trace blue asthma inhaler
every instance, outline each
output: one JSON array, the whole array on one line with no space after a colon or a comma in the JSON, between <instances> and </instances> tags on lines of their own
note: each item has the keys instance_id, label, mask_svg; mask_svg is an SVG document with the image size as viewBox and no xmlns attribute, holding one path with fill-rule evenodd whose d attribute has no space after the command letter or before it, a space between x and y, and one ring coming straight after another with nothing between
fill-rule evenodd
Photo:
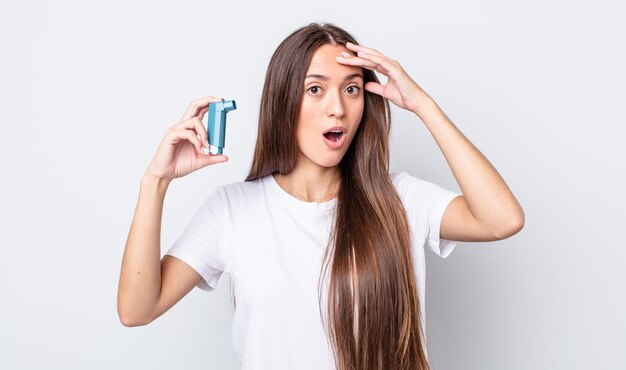
<instances>
[{"instance_id":1,"label":"blue asthma inhaler","mask_svg":"<svg viewBox=\"0 0 626 370\"><path fill-rule=\"evenodd\" d=\"M207 126L209 148L208 153L214 155L222 155L225 144L225 140L226 118L229 111L237 109L235 101L231 100L225 101L222 98L222 101L209 104Z\"/></svg>"}]
</instances>

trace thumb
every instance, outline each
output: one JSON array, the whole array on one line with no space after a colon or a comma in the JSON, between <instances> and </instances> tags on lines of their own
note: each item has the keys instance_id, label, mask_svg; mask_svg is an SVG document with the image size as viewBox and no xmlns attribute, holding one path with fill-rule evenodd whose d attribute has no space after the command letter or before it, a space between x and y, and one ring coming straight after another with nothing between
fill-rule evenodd
<instances>
[{"instance_id":1,"label":"thumb","mask_svg":"<svg viewBox=\"0 0 626 370\"><path fill-rule=\"evenodd\" d=\"M383 96L384 86L381 85L381 84L374 82L367 82L364 87L365 87L366 90L379 95Z\"/></svg>"},{"instance_id":2,"label":"thumb","mask_svg":"<svg viewBox=\"0 0 626 370\"><path fill-rule=\"evenodd\" d=\"M227 156L223 155L218 155L202 154L197 160L198 165L198 169L211 165L228 161L229 159Z\"/></svg>"}]
</instances>

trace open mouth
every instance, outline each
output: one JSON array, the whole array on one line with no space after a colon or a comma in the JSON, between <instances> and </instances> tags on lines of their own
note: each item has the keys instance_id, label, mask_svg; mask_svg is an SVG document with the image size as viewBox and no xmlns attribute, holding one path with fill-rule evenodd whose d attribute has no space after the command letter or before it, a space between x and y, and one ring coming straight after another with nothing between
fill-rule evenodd
<instances>
[{"instance_id":1,"label":"open mouth","mask_svg":"<svg viewBox=\"0 0 626 370\"><path fill-rule=\"evenodd\" d=\"M324 137L329 141L334 142L339 142L342 137L345 133L345 128L344 128L340 126L336 126L329 129L323 133Z\"/></svg>"},{"instance_id":2,"label":"open mouth","mask_svg":"<svg viewBox=\"0 0 626 370\"><path fill-rule=\"evenodd\" d=\"M329 141L333 141L335 142L339 141L344 132L340 131L329 131L331 132L324 133L324 135Z\"/></svg>"}]
</instances>

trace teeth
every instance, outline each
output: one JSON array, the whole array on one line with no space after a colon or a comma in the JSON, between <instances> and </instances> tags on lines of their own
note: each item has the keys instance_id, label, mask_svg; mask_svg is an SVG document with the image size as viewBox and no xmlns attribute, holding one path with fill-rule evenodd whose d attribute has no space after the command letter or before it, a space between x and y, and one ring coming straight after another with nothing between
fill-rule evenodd
<instances>
[{"instance_id":1,"label":"teeth","mask_svg":"<svg viewBox=\"0 0 626 370\"><path fill-rule=\"evenodd\" d=\"M334 131L329 131L323 135L327 138L327 139L336 142L338 142L341 137L344 133L343 131L339 130L332 130Z\"/></svg>"}]
</instances>

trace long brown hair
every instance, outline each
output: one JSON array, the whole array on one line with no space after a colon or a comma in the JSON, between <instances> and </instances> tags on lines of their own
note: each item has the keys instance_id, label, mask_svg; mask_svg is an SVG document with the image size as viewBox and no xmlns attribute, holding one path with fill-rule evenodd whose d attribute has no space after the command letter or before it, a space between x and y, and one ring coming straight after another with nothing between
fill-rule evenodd
<instances>
[{"instance_id":1,"label":"long brown hair","mask_svg":"<svg viewBox=\"0 0 626 370\"><path fill-rule=\"evenodd\" d=\"M390 111L388 100L363 89L365 102L363 115L357 133L339 165L340 180L335 217L319 280L318 294L321 299L321 277L331 265L327 309L331 341L338 370L403 369L429 369L425 351L425 342L420 316L420 308L410 250L409 230L405 210L388 174L389 156ZM252 166L245 181L253 180L276 173L287 174L294 168L299 150L296 139L295 126L303 93L304 79L314 52L324 44L358 43L349 33L331 24L312 23L295 31L280 44L272 56L266 74L260 106L258 134ZM364 69L364 82L379 81L373 71Z\"/></svg>"}]
</instances>

